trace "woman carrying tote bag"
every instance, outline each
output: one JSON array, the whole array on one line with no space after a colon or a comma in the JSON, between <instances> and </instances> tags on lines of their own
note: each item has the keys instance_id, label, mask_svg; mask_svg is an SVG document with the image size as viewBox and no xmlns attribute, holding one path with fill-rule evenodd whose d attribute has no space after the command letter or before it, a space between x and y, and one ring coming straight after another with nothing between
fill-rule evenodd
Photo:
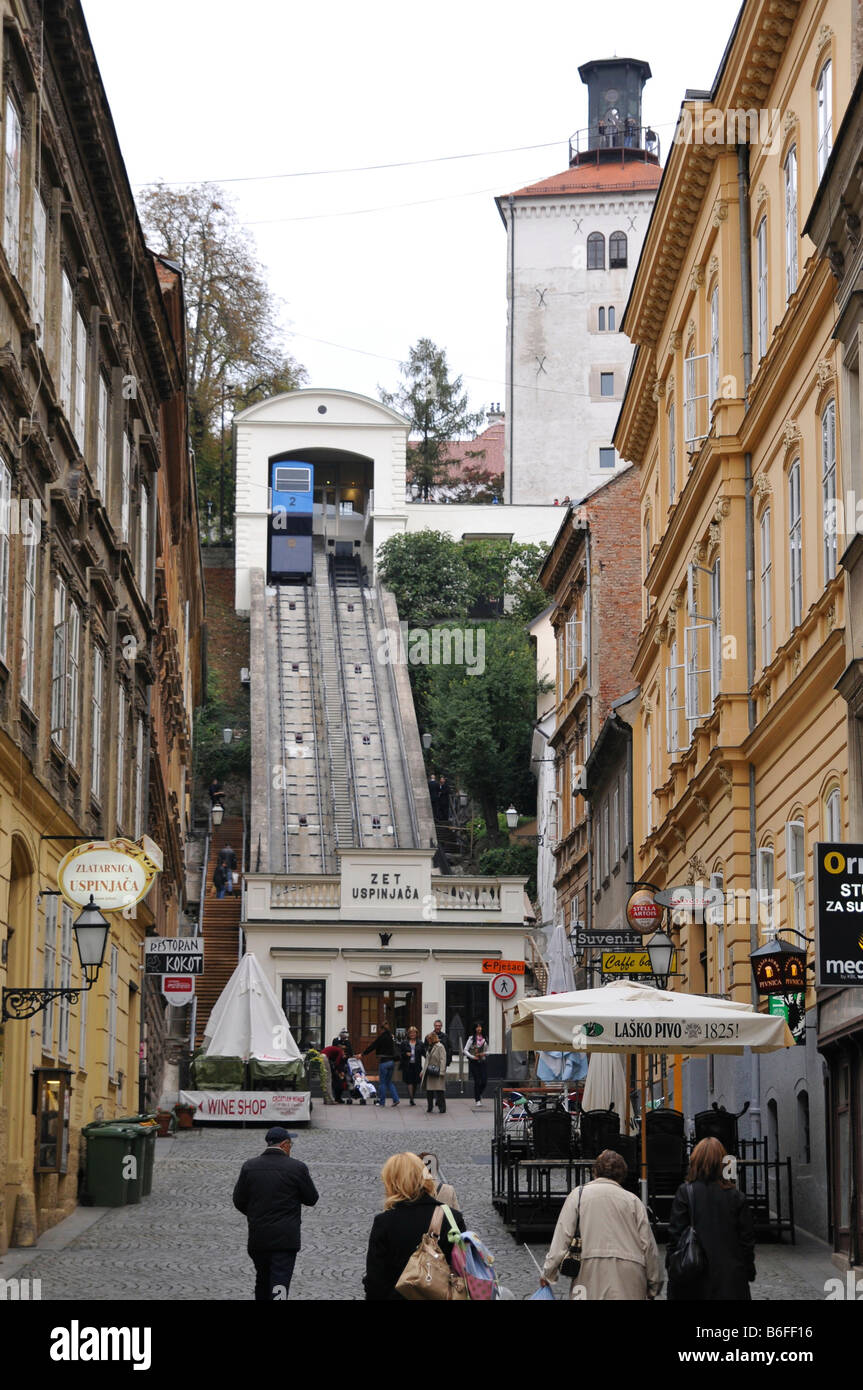
<instances>
[{"instance_id":1,"label":"woman carrying tote bag","mask_svg":"<svg viewBox=\"0 0 863 1390\"><path fill-rule=\"evenodd\" d=\"M365 1277L363 1281L366 1301L404 1301L395 1288L408 1262L420 1244L440 1206L434 1195L435 1185L434 1178L417 1154L406 1152L391 1156L380 1171L385 1193L384 1210L374 1218L368 1245ZM451 1264L451 1246L447 1233L447 1221L443 1219L439 1244L448 1264ZM465 1231L464 1219L460 1211L453 1211L452 1216L460 1231Z\"/></svg>"}]
</instances>

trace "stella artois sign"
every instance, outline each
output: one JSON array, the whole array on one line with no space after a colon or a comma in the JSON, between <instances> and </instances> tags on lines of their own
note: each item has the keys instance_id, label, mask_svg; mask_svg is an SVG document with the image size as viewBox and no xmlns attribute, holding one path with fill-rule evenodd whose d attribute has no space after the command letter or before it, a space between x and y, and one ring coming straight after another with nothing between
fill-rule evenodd
<instances>
[{"instance_id":1,"label":"stella artois sign","mask_svg":"<svg viewBox=\"0 0 863 1390\"><path fill-rule=\"evenodd\" d=\"M61 862L58 869L58 886L64 899L74 906L85 907L92 899L101 911L122 910L142 900L148 893L161 867L137 844L122 837L108 842L98 841L82 843L70 851Z\"/></svg>"},{"instance_id":2,"label":"stella artois sign","mask_svg":"<svg viewBox=\"0 0 863 1390\"><path fill-rule=\"evenodd\" d=\"M641 935L651 934L659 927L663 916L663 908L656 900L652 891L644 888L638 888L631 894L626 907L626 916L630 926L633 930Z\"/></svg>"}]
</instances>

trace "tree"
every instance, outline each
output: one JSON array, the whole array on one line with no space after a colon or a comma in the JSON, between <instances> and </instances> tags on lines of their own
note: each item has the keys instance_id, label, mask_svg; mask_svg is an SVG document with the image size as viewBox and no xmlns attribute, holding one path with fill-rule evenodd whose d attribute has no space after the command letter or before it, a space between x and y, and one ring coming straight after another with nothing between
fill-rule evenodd
<instances>
[{"instance_id":1,"label":"tree","mask_svg":"<svg viewBox=\"0 0 863 1390\"><path fill-rule=\"evenodd\" d=\"M470 575L465 557L463 544L440 532L427 529L421 531L391 536L378 550L378 566L380 577L393 591L401 619L413 625L428 627L438 622L464 617L467 609Z\"/></svg>"},{"instance_id":2,"label":"tree","mask_svg":"<svg viewBox=\"0 0 863 1390\"><path fill-rule=\"evenodd\" d=\"M503 501L503 475L477 461L471 461L464 464L457 476L451 480L448 493L454 503L483 504L491 504ZM467 457L472 460L485 457L485 450L480 450L474 455L469 453Z\"/></svg>"},{"instance_id":3,"label":"tree","mask_svg":"<svg viewBox=\"0 0 863 1390\"><path fill-rule=\"evenodd\" d=\"M537 682L533 649L522 625L509 619L484 624L485 644L484 673L471 675L464 666L442 665L428 667L428 711L439 761L481 807L490 843L501 843L497 811L511 801L525 814L535 803L535 784L530 771L531 744L537 697L543 687Z\"/></svg>"},{"instance_id":4,"label":"tree","mask_svg":"<svg viewBox=\"0 0 863 1390\"><path fill-rule=\"evenodd\" d=\"M469 611L482 615L495 610L502 612L507 599L509 616L528 623L547 606L548 597L538 582L537 575L547 552L545 546L529 543L520 543L498 538L466 542L463 549L470 575L468 597Z\"/></svg>"},{"instance_id":5,"label":"tree","mask_svg":"<svg viewBox=\"0 0 863 1390\"><path fill-rule=\"evenodd\" d=\"M412 438L408 446L408 482L418 484L424 501L428 501L430 491L448 480L451 464L449 445L459 438L473 435L484 418L484 412L472 413L468 409L468 398L461 375L450 381L445 351L439 348L429 338L420 338L415 346L410 349L408 361L400 364L403 381L394 393L379 387L380 398L385 405L398 410L410 420Z\"/></svg>"},{"instance_id":6,"label":"tree","mask_svg":"<svg viewBox=\"0 0 863 1390\"><path fill-rule=\"evenodd\" d=\"M139 205L142 224L153 249L178 265L183 275L187 323L187 355L190 438L198 466L199 496L202 508L219 506L219 515L233 511L233 464L229 431L224 428L224 420L253 401L300 385L307 374L285 350L275 301L267 285L263 268L256 258L253 241L240 224L232 201L213 183L173 189L160 182L143 190Z\"/></svg>"}]
</instances>

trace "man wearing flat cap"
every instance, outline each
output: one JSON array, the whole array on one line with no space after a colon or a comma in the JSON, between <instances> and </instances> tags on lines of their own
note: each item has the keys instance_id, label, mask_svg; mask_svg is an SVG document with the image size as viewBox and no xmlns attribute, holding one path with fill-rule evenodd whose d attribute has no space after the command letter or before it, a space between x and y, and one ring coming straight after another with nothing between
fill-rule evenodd
<instances>
[{"instance_id":1,"label":"man wearing flat cap","mask_svg":"<svg viewBox=\"0 0 863 1390\"><path fill-rule=\"evenodd\" d=\"M233 1205L248 1218L248 1251L256 1270L255 1300L262 1301L287 1299L297 1254L300 1248L301 1206L315 1206L319 1195L305 1164L291 1157L292 1141L296 1136L280 1126L273 1126L266 1134L267 1148L263 1154L244 1163L233 1192Z\"/></svg>"}]
</instances>

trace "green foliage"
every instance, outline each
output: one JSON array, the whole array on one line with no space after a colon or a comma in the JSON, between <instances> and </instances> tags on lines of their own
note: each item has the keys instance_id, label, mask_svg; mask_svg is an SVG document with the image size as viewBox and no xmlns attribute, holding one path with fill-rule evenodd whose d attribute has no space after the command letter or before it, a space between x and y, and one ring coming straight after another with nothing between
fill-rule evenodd
<instances>
[{"instance_id":1,"label":"green foliage","mask_svg":"<svg viewBox=\"0 0 863 1390\"><path fill-rule=\"evenodd\" d=\"M414 626L428 627L443 620L460 618L466 614L469 585L469 572L464 553L464 546L443 533L429 530L392 536L381 546L377 556L380 577L393 591L398 606L400 619Z\"/></svg>"},{"instance_id":2,"label":"green foliage","mask_svg":"<svg viewBox=\"0 0 863 1390\"><path fill-rule=\"evenodd\" d=\"M511 844L509 845L492 847L479 854L478 861L479 872L484 875L495 876L501 875L520 876L525 875L529 878L524 890L533 901L537 895L536 875L537 871L537 851L535 847L525 844Z\"/></svg>"},{"instance_id":3,"label":"green foliage","mask_svg":"<svg viewBox=\"0 0 863 1390\"><path fill-rule=\"evenodd\" d=\"M411 441L408 447L408 482L418 484L424 500L428 500L430 490L447 480L451 465L449 446L452 441L474 433L484 418L484 412L473 413L468 410L468 398L461 375L450 381L446 353L427 338L421 338L409 351L409 360L400 364L402 382L394 393L379 388L380 398L384 404L403 413L411 421Z\"/></svg>"},{"instance_id":4,"label":"green foliage","mask_svg":"<svg viewBox=\"0 0 863 1390\"><path fill-rule=\"evenodd\" d=\"M231 781L247 781L250 776L251 742L249 730L249 703L245 691L233 700L226 699L219 678L212 669L208 672L207 691L207 702L196 712L194 737L195 765L199 793L203 792L215 775L225 787ZM242 738L234 738L230 744L225 744L223 734L225 728L244 729Z\"/></svg>"},{"instance_id":5,"label":"green foliage","mask_svg":"<svg viewBox=\"0 0 863 1390\"><path fill-rule=\"evenodd\" d=\"M502 610L505 596L509 602L509 616L529 624L547 605L549 599L536 578L546 553L542 545L513 542L498 537L463 543L463 550L470 574L468 597L469 610L490 604Z\"/></svg>"},{"instance_id":6,"label":"green foliage","mask_svg":"<svg viewBox=\"0 0 863 1390\"><path fill-rule=\"evenodd\" d=\"M496 827L490 838L498 841L497 816L501 803L514 802L524 814L535 802L535 784L530 772L530 753L538 687L532 646L520 623L502 619L483 625L485 634L485 673L470 675L465 666L430 666L427 671L427 709L437 748L444 753L449 774L481 805L487 825Z\"/></svg>"}]
</instances>

